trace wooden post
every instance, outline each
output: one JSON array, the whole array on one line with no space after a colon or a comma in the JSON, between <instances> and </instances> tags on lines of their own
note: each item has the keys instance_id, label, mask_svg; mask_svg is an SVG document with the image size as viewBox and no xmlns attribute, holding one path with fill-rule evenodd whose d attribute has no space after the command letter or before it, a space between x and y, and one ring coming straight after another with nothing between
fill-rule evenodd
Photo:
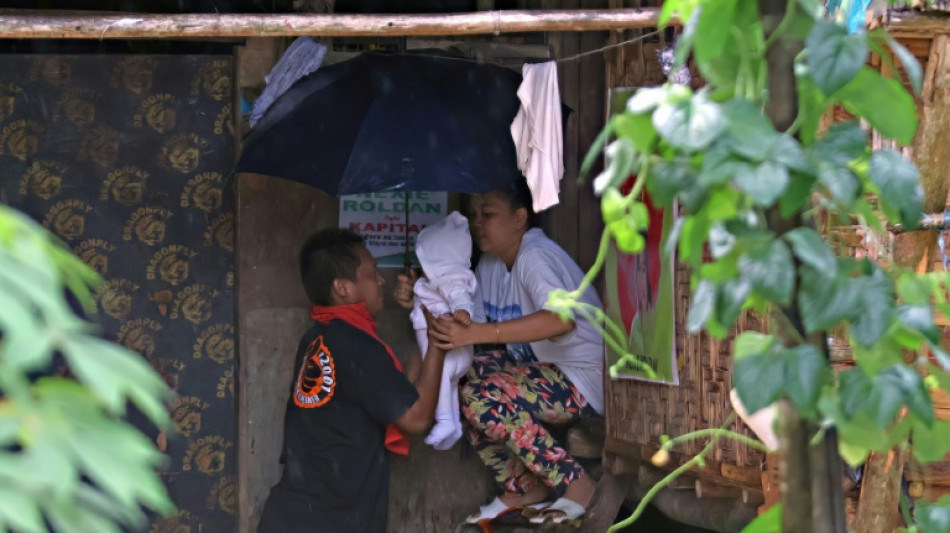
<instances>
[{"instance_id":1,"label":"wooden post","mask_svg":"<svg viewBox=\"0 0 950 533\"><path fill-rule=\"evenodd\" d=\"M659 19L659 8L623 9L511 11L490 11L454 14L264 14L106 14L94 12L52 12L17 10L0 10L0 38L25 39L148 39L230 37L291 37L305 35L332 37L360 37L466 35L535 32L555 32L632 29L656 27Z\"/></svg>"},{"instance_id":2,"label":"wooden post","mask_svg":"<svg viewBox=\"0 0 950 533\"><path fill-rule=\"evenodd\" d=\"M842 472L835 433L829 430L819 444L812 446L810 441L817 428L800 417L794 407L787 400L779 403L781 495L783 506L782 532L844 533L847 529L841 480ZM804 46L801 40L791 36L782 36L765 52L768 64L769 94L765 112L778 131L786 131L798 115L796 81L794 73L794 59ZM778 324L776 334L784 341L800 336L828 356L828 351L825 332L805 333L798 306L793 304L782 310L792 325ZM786 14L790 0L759 0L762 21L767 35L776 29ZM783 217L777 207L769 209L767 216L769 228L780 235L805 224L800 211L789 217ZM793 326L798 332L788 331Z\"/></svg>"}]
</instances>

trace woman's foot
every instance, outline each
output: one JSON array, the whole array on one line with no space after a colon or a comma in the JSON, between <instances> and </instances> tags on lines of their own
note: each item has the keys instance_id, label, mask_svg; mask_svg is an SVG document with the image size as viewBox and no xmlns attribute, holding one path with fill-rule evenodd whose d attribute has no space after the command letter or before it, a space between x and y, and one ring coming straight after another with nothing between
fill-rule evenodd
<instances>
[{"instance_id":1,"label":"woman's foot","mask_svg":"<svg viewBox=\"0 0 950 533\"><path fill-rule=\"evenodd\" d=\"M560 508L550 508L542 510L538 518L532 520L535 522L540 523L551 520L557 523L561 520L578 518L582 515L589 505L592 499L595 488L594 482L588 476L584 475L574 480L564 492L564 496L554 503L563 505L553 505ZM569 500L574 504L566 504L561 500Z\"/></svg>"},{"instance_id":2,"label":"woman's foot","mask_svg":"<svg viewBox=\"0 0 950 533\"><path fill-rule=\"evenodd\" d=\"M510 507L524 507L540 503L547 500L549 492L547 486L539 482L535 484L523 494L511 493L506 493L498 498Z\"/></svg>"}]
</instances>

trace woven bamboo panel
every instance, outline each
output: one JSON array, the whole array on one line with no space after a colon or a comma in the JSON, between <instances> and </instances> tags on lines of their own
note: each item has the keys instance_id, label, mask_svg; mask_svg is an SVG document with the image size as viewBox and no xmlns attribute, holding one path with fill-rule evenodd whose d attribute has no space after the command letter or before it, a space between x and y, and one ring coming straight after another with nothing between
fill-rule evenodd
<instances>
[{"instance_id":1,"label":"woven bamboo panel","mask_svg":"<svg viewBox=\"0 0 950 533\"><path fill-rule=\"evenodd\" d=\"M626 442L658 448L661 435L675 436L699 429L721 426L733 410L729 397L732 363L732 337L719 342L705 334L691 335L686 334L686 317L689 305L689 267L679 264L676 274L676 347L680 362L680 384L675 386L628 380L611 381L607 386L608 436ZM763 453L724 439L709 458L720 463L745 468L760 469L764 461ZM745 330L760 330L765 326L753 315L743 314L733 332ZM703 448L705 441L694 441L677 449L692 456ZM741 422L737 420L730 429L753 437L751 431Z\"/></svg>"}]
</instances>

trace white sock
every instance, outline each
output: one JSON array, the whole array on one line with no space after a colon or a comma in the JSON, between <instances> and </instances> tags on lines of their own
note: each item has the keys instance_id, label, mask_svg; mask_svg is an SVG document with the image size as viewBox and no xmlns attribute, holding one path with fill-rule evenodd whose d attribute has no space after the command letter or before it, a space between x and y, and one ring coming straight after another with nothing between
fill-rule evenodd
<instances>
[{"instance_id":1,"label":"white sock","mask_svg":"<svg viewBox=\"0 0 950 533\"><path fill-rule=\"evenodd\" d=\"M448 450L462 437L462 429L460 420L456 417L444 416L439 415L436 419L436 423L424 441L438 450Z\"/></svg>"}]
</instances>

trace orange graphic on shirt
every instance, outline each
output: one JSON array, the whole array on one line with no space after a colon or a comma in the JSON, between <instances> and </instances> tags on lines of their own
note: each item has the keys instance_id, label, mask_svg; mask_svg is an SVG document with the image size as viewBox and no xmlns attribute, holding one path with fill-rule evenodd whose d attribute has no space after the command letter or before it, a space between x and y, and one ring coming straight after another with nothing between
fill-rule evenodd
<instances>
[{"instance_id":1,"label":"orange graphic on shirt","mask_svg":"<svg viewBox=\"0 0 950 533\"><path fill-rule=\"evenodd\" d=\"M323 337L319 336L308 346L303 363L298 374L294 389L294 401L297 406L303 408L315 408L326 404L333 396L336 384L334 364L331 353L324 343Z\"/></svg>"}]
</instances>

